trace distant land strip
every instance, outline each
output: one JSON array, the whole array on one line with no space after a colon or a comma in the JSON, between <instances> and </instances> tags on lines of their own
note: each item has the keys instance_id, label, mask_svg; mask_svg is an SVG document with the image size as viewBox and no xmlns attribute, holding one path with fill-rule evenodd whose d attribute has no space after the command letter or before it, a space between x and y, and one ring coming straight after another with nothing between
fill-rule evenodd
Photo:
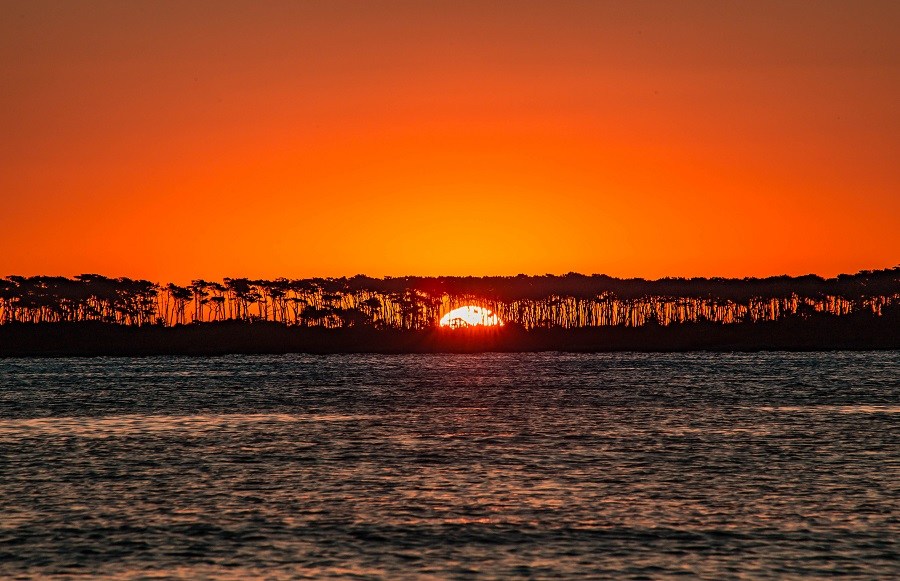
<instances>
[{"instance_id":1,"label":"distant land strip","mask_svg":"<svg viewBox=\"0 0 900 581\"><path fill-rule=\"evenodd\" d=\"M89 274L74 277L10 275L0 280L0 356L206 354L228 353L343 352L601 351L900 349L900 267L827 278L815 276L734 279L714 278L619 279L602 275L483 277L366 277L257 280L229 277L220 282L197 280L186 286ZM437 325L442 315L464 304L491 310L505 325L449 329Z\"/></svg>"}]
</instances>

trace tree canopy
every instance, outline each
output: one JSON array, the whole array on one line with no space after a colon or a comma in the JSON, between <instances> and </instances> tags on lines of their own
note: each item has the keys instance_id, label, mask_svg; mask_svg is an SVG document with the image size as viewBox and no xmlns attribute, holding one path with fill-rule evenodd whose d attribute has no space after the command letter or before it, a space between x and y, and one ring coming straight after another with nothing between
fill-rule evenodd
<instances>
[{"instance_id":1,"label":"tree canopy","mask_svg":"<svg viewBox=\"0 0 900 581\"><path fill-rule=\"evenodd\" d=\"M900 299L900 267L824 278L813 275L739 279L711 278L620 279L602 275L579 274L499 277L354 277L260 280L245 278L226 278L221 281L194 280L187 286L89 274L69 278L57 276L8 276L0 280L0 323L29 322L99 321L127 325L173 325L230 320L269 321L301 326L421 329L437 325L442 314L455 307L470 304L490 309L504 321L528 328L665 325L701 321L724 323L767 321L821 315L840 316L863 312L880 315L883 309L895 307Z\"/></svg>"}]
</instances>

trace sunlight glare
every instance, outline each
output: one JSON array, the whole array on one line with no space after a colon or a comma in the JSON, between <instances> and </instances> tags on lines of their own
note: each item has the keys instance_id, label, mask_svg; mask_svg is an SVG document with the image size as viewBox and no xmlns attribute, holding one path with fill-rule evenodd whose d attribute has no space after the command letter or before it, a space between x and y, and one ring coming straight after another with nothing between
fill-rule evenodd
<instances>
[{"instance_id":1,"label":"sunlight glare","mask_svg":"<svg viewBox=\"0 0 900 581\"><path fill-rule=\"evenodd\" d=\"M476 326L502 326L503 322L490 310L481 307L469 305L451 310L440 319L440 327L460 328Z\"/></svg>"}]
</instances>

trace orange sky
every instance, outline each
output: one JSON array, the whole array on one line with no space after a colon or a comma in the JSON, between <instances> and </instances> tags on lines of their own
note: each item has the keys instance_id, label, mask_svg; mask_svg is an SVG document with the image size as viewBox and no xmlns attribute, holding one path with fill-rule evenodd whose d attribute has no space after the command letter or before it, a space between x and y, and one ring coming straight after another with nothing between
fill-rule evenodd
<instances>
[{"instance_id":1,"label":"orange sky","mask_svg":"<svg viewBox=\"0 0 900 581\"><path fill-rule=\"evenodd\" d=\"M754 276L815 273L826 275L900 265L900 2L558 2L374 2L175 2L27 2L0 4L0 275L97 273L184 282L192 278L373 275L604 273L616 276Z\"/></svg>"}]
</instances>

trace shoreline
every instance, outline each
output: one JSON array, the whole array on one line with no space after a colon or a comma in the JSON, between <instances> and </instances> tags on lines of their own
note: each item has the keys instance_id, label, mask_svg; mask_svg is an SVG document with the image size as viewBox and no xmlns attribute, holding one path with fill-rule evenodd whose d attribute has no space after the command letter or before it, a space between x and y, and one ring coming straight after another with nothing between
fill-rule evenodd
<instances>
[{"instance_id":1,"label":"shoreline","mask_svg":"<svg viewBox=\"0 0 900 581\"><path fill-rule=\"evenodd\" d=\"M425 353L540 352L660 352L859 351L900 349L900 321L894 316L843 316L788 320L776 322L723 324L704 322L665 326L561 328L525 329L512 325L495 328L400 330L395 329L379 330L369 327L327 329L318 327L301 327L263 321L227 321L212 323L197 323L167 327L152 325L139 327L95 322L69 323L19 323L0 325L0 357L137 356L205 356L235 354L273 354L296 353L327 354L352 353L408 354Z\"/></svg>"}]
</instances>

